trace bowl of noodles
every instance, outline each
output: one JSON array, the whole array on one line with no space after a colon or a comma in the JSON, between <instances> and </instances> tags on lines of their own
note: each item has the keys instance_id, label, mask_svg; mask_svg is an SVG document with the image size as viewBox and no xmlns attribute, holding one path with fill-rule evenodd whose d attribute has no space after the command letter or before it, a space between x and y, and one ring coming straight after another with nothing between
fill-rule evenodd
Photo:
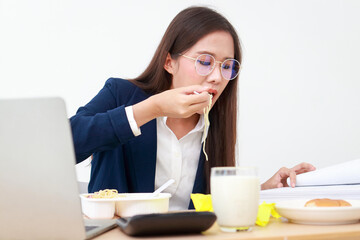
<instances>
[{"instance_id":1,"label":"bowl of noodles","mask_svg":"<svg viewBox=\"0 0 360 240\"><path fill-rule=\"evenodd\" d=\"M82 210L83 214L92 219L110 219L114 217L115 209L115 203L116 199L120 197L117 190L111 189L104 189L106 190L101 190L97 192L89 194L80 194Z\"/></svg>"},{"instance_id":2,"label":"bowl of noodles","mask_svg":"<svg viewBox=\"0 0 360 240\"><path fill-rule=\"evenodd\" d=\"M80 194L82 209L83 214L92 219L110 219L114 217L114 214L121 217L129 217L140 214L163 213L168 212L169 206L170 193L160 193L154 197L153 193L118 193L118 191L114 189L105 189L94 193L86 194Z\"/></svg>"},{"instance_id":3,"label":"bowl of noodles","mask_svg":"<svg viewBox=\"0 0 360 240\"><path fill-rule=\"evenodd\" d=\"M115 212L117 216L124 217L129 217L140 214L164 213L168 212L169 206L169 200L172 194L168 193L160 193L155 196L151 193L122 193L124 194L119 194L120 198L117 198L115 202Z\"/></svg>"}]
</instances>

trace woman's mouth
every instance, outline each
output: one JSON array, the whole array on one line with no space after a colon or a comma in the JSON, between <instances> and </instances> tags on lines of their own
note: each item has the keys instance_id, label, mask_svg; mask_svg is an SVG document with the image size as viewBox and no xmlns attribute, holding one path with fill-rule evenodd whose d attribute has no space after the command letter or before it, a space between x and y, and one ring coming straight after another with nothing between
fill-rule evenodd
<instances>
[{"instance_id":1,"label":"woman's mouth","mask_svg":"<svg viewBox=\"0 0 360 240\"><path fill-rule=\"evenodd\" d=\"M210 94L214 97L217 93L217 90L213 89L209 89L208 92Z\"/></svg>"}]
</instances>

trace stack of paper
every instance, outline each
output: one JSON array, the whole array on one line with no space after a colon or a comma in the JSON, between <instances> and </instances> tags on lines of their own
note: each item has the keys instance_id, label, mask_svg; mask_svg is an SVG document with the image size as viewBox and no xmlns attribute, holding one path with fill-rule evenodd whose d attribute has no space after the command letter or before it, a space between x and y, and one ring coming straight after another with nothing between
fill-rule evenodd
<instances>
[{"instance_id":1,"label":"stack of paper","mask_svg":"<svg viewBox=\"0 0 360 240\"><path fill-rule=\"evenodd\" d=\"M343 199L356 199L360 200L360 184L355 184L353 185L342 185L320 186L299 187L291 188L290 187L265 190L261 191L260 196L260 202L265 201L269 203L275 203L280 201L298 199L309 199L320 198Z\"/></svg>"},{"instance_id":2,"label":"stack of paper","mask_svg":"<svg viewBox=\"0 0 360 240\"><path fill-rule=\"evenodd\" d=\"M260 201L273 202L277 202L286 200L299 199L329 198L336 199L360 199L360 159L355 160L335 165L329 167L298 175L296 181L296 187L294 188L288 187L260 191Z\"/></svg>"},{"instance_id":3,"label":"stack of paper","mask_svg":"<svg viewBox=\"0 0 360 240\"><path fill-rule=\"evenodd\" d=\"M304 186L327 185L350 184L360 184L360 159L350 161L331 166L321 169L306 173L297 175L296 182L296 186ZM289 178L288 181L289 184Z\"/></svg>"}]
</instances>

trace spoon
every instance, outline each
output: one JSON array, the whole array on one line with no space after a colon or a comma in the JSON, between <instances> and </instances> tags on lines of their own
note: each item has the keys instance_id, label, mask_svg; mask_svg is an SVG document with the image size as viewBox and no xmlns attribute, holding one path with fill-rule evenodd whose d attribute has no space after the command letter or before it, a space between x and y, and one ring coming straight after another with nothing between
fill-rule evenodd
<instances>
[{"instance_id":1,"label":"spoon","mask_svg":"<svg viewBox=\"0 0 360 240\"><path fill-rule=\"evenodd\" d=\"M160 193L176 181L173 179L171 179L166 182L155 191L152 193L152 197L155 197L159 195L159 193Z\"/></svg>"}]
</instances>

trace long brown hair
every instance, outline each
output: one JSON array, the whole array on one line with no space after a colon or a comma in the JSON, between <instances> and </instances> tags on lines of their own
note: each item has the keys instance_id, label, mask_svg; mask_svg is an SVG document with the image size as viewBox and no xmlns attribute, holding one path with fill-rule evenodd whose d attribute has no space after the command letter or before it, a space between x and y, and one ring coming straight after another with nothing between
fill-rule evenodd
<instances>
[{"instance_id":1,"label":"long brown hair","mask_svg":"<svg viewBox=\"0 0 360 240\"><path fill-rule=\"evenodd\" d=\"M241 64L242 58L241 47L237 33L231 24L222 15L211 9L204 7L190 7L180 12L173 20L168 27L150 63L144 72L139 77L130 80L149 94L156 94L164 91L170 89L172 82L172 77L164 68L166 57L169 52L174 60L183 52L189 49L203 37L206 35L216 31L225 31L232 35L234 43L234 49L235 57ZM209 192L210 172L211 167L218 166L235 166L236 123L237 119L237 87L238 77L230 81L213 107L209 114L210 126L207 139L206 149L209 159L205 164L205 173L207 184L207 192Z\"/></svg>"}]
</instances>

